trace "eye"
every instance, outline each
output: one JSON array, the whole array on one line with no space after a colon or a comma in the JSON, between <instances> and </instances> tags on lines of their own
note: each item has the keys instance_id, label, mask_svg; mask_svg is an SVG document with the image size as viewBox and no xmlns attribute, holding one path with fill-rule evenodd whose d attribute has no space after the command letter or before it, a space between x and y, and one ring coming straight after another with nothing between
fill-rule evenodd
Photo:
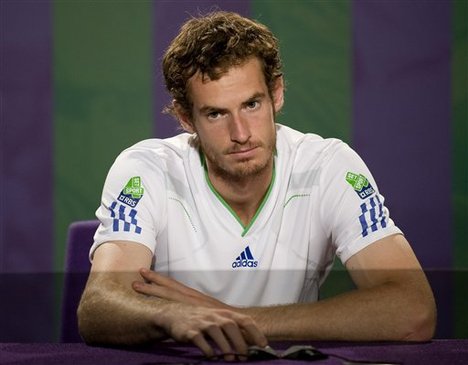
<instances>
[{"instance_id":1,"label":"eye","mask_svg":"<svg viewBox=\"0 0 468 365\"><path fill-rule=\"evenodd\" d=\"M260 102L256 100L253 100L246 103L246 109L250 110L254 110L258 109L259 105L260 107Z\"/></svg>"},{"instance_id":2,"label":"eye","mask_svg":"<svg viewBox=\"0 0 468 365\"><path fill-rule=\"evenodd\" d=\"M214 111L207 114L207 116L208 119L214 120L218 119L222 117L222 114L221 113L217 111Z\"/></svg>"}]
</instances>

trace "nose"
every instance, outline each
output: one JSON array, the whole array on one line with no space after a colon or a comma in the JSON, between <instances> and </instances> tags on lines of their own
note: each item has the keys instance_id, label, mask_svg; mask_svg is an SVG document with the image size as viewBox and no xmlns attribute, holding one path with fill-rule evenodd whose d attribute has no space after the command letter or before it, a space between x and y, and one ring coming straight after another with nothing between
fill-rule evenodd
<instances>
[{"instance_id":1,"label":"nose","mask_svg":"<svg viewBox=\"0 0 468 365\"><path fill-rule=\"evenodd\" d=\"M240 144L244 144L250 140L251 134L250 127L247 120L240 115L233 115L230 125L230 135L231 141L236 142Z\"/></svg>"}]
</instances>

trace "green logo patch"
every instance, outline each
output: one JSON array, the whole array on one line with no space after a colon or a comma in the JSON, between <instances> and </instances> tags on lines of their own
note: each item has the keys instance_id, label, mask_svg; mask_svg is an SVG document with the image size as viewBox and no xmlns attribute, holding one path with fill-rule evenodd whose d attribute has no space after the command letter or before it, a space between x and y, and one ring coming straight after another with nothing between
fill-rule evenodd
<instances>
[{"instance_id":1,"label":"green logo patch","mask_svg":"<svg viewBox=\"0 0 468 365\"><path fill-rule=\"evenodd\" d=\"M144 190L142 186L141 185L141 178L139 177L132 177L128 182L123 191L125 195L131 195L132 198L139 199L143 196L144 192Z\"/></svg>"},{"instance_id":2,"label":"green logo patch","mask_svg":"<svg viewBox=\"0 0 468 365\"><path fill-rule=\"evenodd\" d=\"M351 172L347 172L346 176L346 180L353 188L357 193L361 199L364 199L369 196L376 192L375 191L370 183L366 177L360 174L353 173Z\"/></svg>"},{"instance_id":3,"label":"green logo patch","mask_svg":"<svg viewBox=\"0 0 468 365\"><path fill-rule=\"evenodd\" d=\"M131 178L125 186L121 192L118 198L119 201L124 203L132 207L135 207L144 194L144 188L142 187L141 178L138 176Z\"/></svg>"}]
</instances>

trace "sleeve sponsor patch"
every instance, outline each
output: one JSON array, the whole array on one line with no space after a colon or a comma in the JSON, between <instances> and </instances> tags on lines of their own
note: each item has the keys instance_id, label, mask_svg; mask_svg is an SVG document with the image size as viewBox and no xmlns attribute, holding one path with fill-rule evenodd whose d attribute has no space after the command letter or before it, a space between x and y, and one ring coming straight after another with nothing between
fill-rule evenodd
<instances>
[{"instance_id":1,"label":"sleeve sponsor patch","mask_svg":"<svg viewBox=\"0 0 468 365\"><path fill-rule=\"evenodd\" d=\"M376 195L365 202L361 204L361 215L359 216L359 220L361 225L362 231L361 233L363 237L366 237L370 231L374 232L381 228L386 228L388 223L388 218L385 213L383 205L378 195Z\"/></svg>"},{"instance_id":2,"label":"sleeve sponsor patch","mask_svg":"<svg viewBox=\"0 0 468 365\"><path fill-rule=\"evenodd\" d=\"M109 208L110 208L110 213L113 220L113 231L116 232L122 231L125 232L134 232L141 235L142 228L138 225L138 221L136 216L137 212L135 209L129 208L124 205L118 203L114 201Z\"/></svg>"},{"instance_id":3,"label":"sleeve sponsor patch","mask_svg":"<svg viewBox=\"0 0 468 365\"><path fill-rule=\"evenodd\" d=\"M142 186L141 179L138 175L130 179L125 186L118 197L118 201L123 203L133 208L138 204L139 200L143 197L144 193L144 189Z\"/></svg>"},{"instance_id":4,"label":"sleeve sponsor patch","mask_svg":"<svg viewBox=\"0 0 468 365\"><path fill-rule=\"evenodd\" d=\"M370 196L375 193L375 191L370 183L364 175L358 174L350 172L347 172L346 176L346 180L353 188L361 199L364 199Z\"/></svg>"}]
</instances>

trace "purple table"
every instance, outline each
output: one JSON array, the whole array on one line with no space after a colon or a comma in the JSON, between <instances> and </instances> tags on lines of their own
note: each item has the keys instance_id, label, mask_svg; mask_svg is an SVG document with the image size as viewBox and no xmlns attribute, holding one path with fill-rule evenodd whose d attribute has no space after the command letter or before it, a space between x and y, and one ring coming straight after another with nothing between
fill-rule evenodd
<instances>
[{"instance_id":1,"label":"purple table","mask_svg":"<svg viewBox=\"0 0 468 365\"><path fill-rule=\"evenodd\" d=\"M52 365L56 364L91 365L119 365L182 364L213 364L223 361L209 361L204 359L196 348L188 345L165 342L157 344L152 347L144 348L112 348L90 347L82 343L0 343L0 364L25 364L29 365L38 364ZM353 360L392 362L403 364L448 364L453 365L460 364L468 364L468 340L436 340L426 343L358 343L336 342L320 342L300 343L312 345L329 355L328 359L313 361L318 365L344 364L346 362L330 355L335 355ZM267 363L296 365L305 361L282 360L261 361L257 364ZM270 343L277 350L283 350L294 343Z\"/></svg>"}]
</instances>

